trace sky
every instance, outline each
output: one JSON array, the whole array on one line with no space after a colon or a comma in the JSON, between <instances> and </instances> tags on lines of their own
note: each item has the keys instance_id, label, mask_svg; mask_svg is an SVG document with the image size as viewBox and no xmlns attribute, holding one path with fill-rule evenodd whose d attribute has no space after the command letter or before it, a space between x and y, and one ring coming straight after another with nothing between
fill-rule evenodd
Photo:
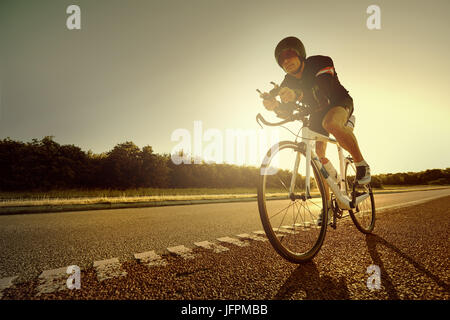
<instances>
[{"instance_id":1,"label":"sky","mask_svg":"<svg viewBox=\"0 0 450 320\"><path fill-rule=\"evenodd\" d=\"M364 157L370 165L372 173L406 172L450 167L450 107L449 19L450 4L449 0L413 1L334 1L196 0L138 1L98 0L94 1L66 0L42 1L2 0L0 4L0 137L24 141L51 135L59 144L73 144L96 153L107 152L120 142L132 141L141 148L149 144L156 153L171 153L178 143L171 138L175 131L190 132L193 139L195 121L201 121L203 133L210 128L225 139L227 130L239 129L262 132L254 119L258 112L271 121L277 119L272 113L265 110L255 89L271 90L270 80L280 84L285 75L275 62L273 54L277 42L287 36L298 36L305 44L307 55L324 55L332 57L339 79L354 99L356 122L355 133ZM73 3L81 8L81 30L69 30L65 23L70 16L65 9ZM381 30L368 30L366 23L370 15L365 11L372 4L379 5L381 14ZM208 146L204 136L200 152ZM335 153L334 148L329 147L327 155ZM290 138L288 134L280 133L282 138Z\"/></svg>"}]
</instances>

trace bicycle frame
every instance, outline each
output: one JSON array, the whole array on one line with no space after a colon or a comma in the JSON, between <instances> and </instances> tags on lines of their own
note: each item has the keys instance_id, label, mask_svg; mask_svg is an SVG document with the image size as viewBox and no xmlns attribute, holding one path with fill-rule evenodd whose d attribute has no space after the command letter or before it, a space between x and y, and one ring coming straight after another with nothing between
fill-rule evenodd
<instances>
[{"instance_id":1,"label":"bicycle frame","mask_svg":"<svg viewBox=\"0 0 450 320\"><path fill-rule=\"evenodd\" d=\"M340 208L346 210L350 210L354 208L369 196L368 194L361 195L355 199L350 199L345 193L345 182L343 178L345 174L344 171L345 161L342 148L337 141L326 136L320 134L311 130L307 127L303 127L301 135L302 141L300 142L306 146L306 155L305 194L306 198L311 198L310 191L310 177L311 173L309 164L311 160L316 164L322 177L326 182L336 197ZM315 152L313 146L316 141L322 141L331 143L337 145L340 165L337 184L326 170ZM296 157L289 193L293 195L295 185L296 177L300 163L301 153L302 152L298 151Z\"/></svg>"}]
</instances>

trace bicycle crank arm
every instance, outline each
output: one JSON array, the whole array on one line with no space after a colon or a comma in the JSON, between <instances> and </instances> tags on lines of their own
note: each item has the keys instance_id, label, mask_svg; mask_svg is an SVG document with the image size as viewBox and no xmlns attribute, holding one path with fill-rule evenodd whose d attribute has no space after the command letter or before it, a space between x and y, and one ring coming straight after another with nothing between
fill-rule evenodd
<instances>
[{"instance_id":1,"label":"bicycle crank arm","mask_svg":"<svg viewBox=\"0 0 450 320\"><path fill-rule=\"evenodd\" d=\"M369 193L364 193L364 194L357 197L352 201L354 205L354 207L356 207L362 202L370 196Z\"/></svg>"},{"instance_id":2,"label":"bicycle crank arm","mask_svg":"<svg viewBox=\"0 0 450 320\"><path fill-rule=\"evenodd\" d=\"M354 208L352 200L345 195L341 194L336 194L336 199L340 209L343 210L350 210L353 208Z\"/></svg>"}]
</instances>

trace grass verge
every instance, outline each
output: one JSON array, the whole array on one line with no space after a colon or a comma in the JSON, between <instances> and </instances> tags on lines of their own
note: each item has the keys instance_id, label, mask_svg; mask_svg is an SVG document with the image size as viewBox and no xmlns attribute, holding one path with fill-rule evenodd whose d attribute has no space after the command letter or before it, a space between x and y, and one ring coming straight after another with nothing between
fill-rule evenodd
<instances>
[{"instance_id":1,"label":"grass verge","mask_svg":"<svg viewBox=\"0 0 450 320\"><path fill-rule=\"evenodd\" d=\"M196 188L187 188L185 189L140 189L120 191L121 190L76 190L52 191L45 193L40 192L18 193L0 193L0 214L6 214L40 212L91 210L117 208L158 206L192 204L239 201L254 201L257 197L255 188L240 188L218 189ZM449 186L387 186L383 189L374 190L374 194L433 190L449 188ZM273 189L269 191L269 197L276 197L280 195L280 190Z\"/></svg>"}]
</instances>

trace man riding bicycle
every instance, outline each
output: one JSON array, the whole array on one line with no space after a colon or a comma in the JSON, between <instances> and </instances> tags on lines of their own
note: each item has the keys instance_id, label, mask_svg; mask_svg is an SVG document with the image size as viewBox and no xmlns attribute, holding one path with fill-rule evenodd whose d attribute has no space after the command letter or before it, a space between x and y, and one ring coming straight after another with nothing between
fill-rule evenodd
<instances>
[{"instance_id":1,"label":"man riding bicycle","mask_svg":"<svg viewBox=\"0 0 450 320\"><path fill-rule=\"evenodd\" d=\"M303 44L297 37L287 37L279 42L275 50L275 57L278 64L286 73L279 92L280 98L283 103L298 102L308 106L312 112L310 116L310 129L326 136L333 134L340 145L351 154L356 166L356 182L360 185L368 184L371 180L370 167L364 159L359 148L357 140L352 130L346 124L353 111L353 101L348 92L340 83L334 68L333 62L330 57L317 55L306 58L306 52ZM294 110L287 104L281 104L267 93L263 93L263 103L266 109L275 112L279 118L288 118ZM326 149L326 142L316 141L316 152L324 166L330 161L325 157ZM329 188L324 180L328 200L329 198Z\"/></svg>"}]
</instances>

